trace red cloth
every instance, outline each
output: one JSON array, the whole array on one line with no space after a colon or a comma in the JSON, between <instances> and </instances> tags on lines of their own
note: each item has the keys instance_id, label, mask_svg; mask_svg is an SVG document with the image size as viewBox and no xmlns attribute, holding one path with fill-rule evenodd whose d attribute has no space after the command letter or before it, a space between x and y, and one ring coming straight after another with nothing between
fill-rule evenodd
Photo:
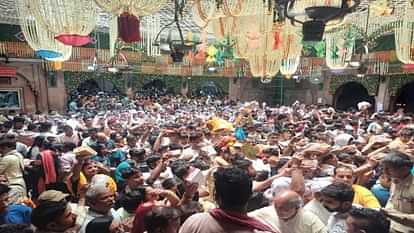
<instances>
[{"instance_id":1,"label":"red cloth","mask_svg":"<svg viewBox=\"0 0 414 233\"><path fill-rule=\"evenodd\" d=\"M54 159L54 155L52 151L50 150L45 150L40 153L42 166L43 166L44 174L44 178L40 177L37 184L38 193L41 193L46 190L46 186L47 184L56 183L57 179L56 169L55 166Z\"/></svg>"},{"instance_id":2,"label":"red cloth","mask_svg":"<svg viewBox=\"0 0 414 233\"><path fill-rule=\"evenodd\" d=\"M137 208L136 212L131 233L144 233L145 231L145 227L144 220L145 216L148 212L152 210L153 207L155 207L155 204L153 203L147 202L142 204Z\"/></svg>"},{"instance_id":3,"label":"red cloth","mask_svg":"<svg viewBox=\"0 0 414 233\"><path fill-rule=\"evenodd\" d=\"M67 34L62 34L55 36L55 39L66 45L77 46L82 46L87 44L91 42L92 41L89 35L84 36L86 35Z\"/></svg>"},{"instance_id":4,"label":"red cloth","mask_svg":"<svg viewBox=\"0 0 414 233\"><path fill-rule=\"evenodd\" d=\"M54 157L53 152L50 150L45 150L40 153L45 176L45 184L48 185L46 184L56 183L57 179L56 168L55 169Z\"/></svg>"},{"instance_id":5,"label":"red cloth","mask_svg":"<svg viewBox=\"0 0 414 233\"><path fill-rule=\"evenodd\" d=\"M215 219L219 222L225 222L244 227L248 228L246 229L256 230L274 233L279 233L275 231L272 228L256 219L248 216L246 214L242 214L233 212L226 211L219 208L209 210L209 214Z\"/></svg>"},{"instance_id":6,"label":"red cloth","mask_svg":"<svg viewBox=\"0 0 414 233\"><path fill-rule=\"evenodd\" d=\"M118 28L119 36L124 42L129 43L140 41L141 41L140 28L140 23L139 19L135 16L126 12L125 12L119 16L118 21Z\"/></svg>"}]
</instances>

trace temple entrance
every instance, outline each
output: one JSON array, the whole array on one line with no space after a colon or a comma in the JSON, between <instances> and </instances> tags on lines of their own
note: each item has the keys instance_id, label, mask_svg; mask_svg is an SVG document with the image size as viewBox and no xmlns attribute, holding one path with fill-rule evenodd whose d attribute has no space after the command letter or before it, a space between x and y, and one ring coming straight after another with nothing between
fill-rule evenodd
<instances>
[{"instance_id":1,"label":"temple entrance","mask_svg":"<svg viewBox=\"0 0 414 233\"><path fill-rule=\"evenodd\" d=\"M338 110L347 111L351 109L357 109L357 105L359 102L366 101L372 104L372 106L375 106L375 98L369 95L367 90L364 86L357 82L348 82L339 87L336 91L334 101L335 99L334 104L335 106Z\"/></svg>"},{"instance_id":2,"label":"temple entrance","mask_svg":"<svg viewBox=\"0 0 414 233\"><path fill-rule=\"evenodd\" d=\"M406 84L402 87L401 87L400 91L399 91L393 106L394 111L396 111L400 108L404 108L405 112L409 112L413 113L414 111L414 82L409 82L411 83Z\"/></svg>"},{"instance_id":3,"label":"temple entrance","mask_svg":"<svg viewBox=\"0 0 414 233\"><path fill-rule=\"evenodd\" d=\"M112 82L108 80L102 79L90 79L81 83L77 89L78 94L83 95L96 95L100 92L104 92L109 95L117 95L120 93L119 92Z\"/></svg>"}]
</instances>

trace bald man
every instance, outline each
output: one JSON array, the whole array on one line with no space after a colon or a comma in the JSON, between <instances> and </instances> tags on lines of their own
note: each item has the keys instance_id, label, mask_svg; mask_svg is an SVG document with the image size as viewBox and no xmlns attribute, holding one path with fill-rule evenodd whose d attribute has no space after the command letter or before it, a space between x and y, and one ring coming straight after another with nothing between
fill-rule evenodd
<instances>
[{"instance_id":1,"label":"bald man","mask_svg":"<svg viewBox=\"0 0 414 233\"><path fill-rule=\"evenodd\" d=\"M249 213L249 216L254 217L273 228L280 233L326 233L328 228L321 222L317 216L312 213L307 211L302 208L303 202L301 197L295 192L291 190L283 190L274 197L273 206L269 206Z\"/></svg>"}]
</instances>

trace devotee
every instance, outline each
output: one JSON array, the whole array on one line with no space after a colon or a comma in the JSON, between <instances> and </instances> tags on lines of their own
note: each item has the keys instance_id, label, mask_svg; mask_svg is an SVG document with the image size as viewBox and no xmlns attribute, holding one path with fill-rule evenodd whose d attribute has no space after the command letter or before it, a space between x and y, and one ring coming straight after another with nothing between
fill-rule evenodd
<instances>
[{"instance_id":1,"label":"devotee","mask_svg":"<svg viewBox=\"0 0 414 233\"><path fill-rule=\"evenodd\" d=\"M258 219L272 227L276 232L285 233L326 233L327 231L325 224L320 221L316 215L303 209L303 201L300 195L291 190L283 190L276 195L273 201L273 206L266 207L249 213L249 215Z\"/></svg>"},{"instance_id":2,"label":"devotee","mask_svg":"<svg viewBox=\"0 0 414 233\"><path fill-rule=\"evenodd\" d=\"M98 217L111 217L119 224L121 224L121 219L118 213L113 209L115 202L116 188L116 184L112 178L102 174L97 174L99 175L94 176L90 182L89 186L86 192L86 202L89 207L86 214L86 218L80 230L80 233L85 233L89 222Z\"/></svg>"},{"instance_id":3,"label":"devotee","mask_svg":"<svg viewBox=\"0 0 414 233\"><path fill-rule=\"evenodd\" d=\"M322 199L323 206L332 213L328 220L327 227L329 233L333 232L336 233L346 233L347 231L346 220L348 213L352 207L352 202L354 198L354 192L351 186L347 184L343 183L334 183L327 186L321 190Z\"/></svg>"},{"instance_id":4,"label":"devotee","mask_svg":"<svg viewBox=\"0 0 414 233\"><path fill-rule=\"evenodd\" d=\"M349 167L341 166L334 168L334 171L333 182L341 182L347 184L351 186L354 192L354 198L353 203L361 206L367 208L380 208L381 206L376 197L369 190L362 186L353 183L354 176L353 175L353 169Z\"/></svg>"},{"instance_id":5,"label":"devotee","mask_svg":"<svg viewBox=\"0 0 414 233\"><path fill-rule=\"evenodd\" d=\"M384 167L384 171L391 179L391 191L390 197L384 209L381 209L385 216L387 216L391 221L391 233L398 232L406 233L414 231L414 178L410 171L413 166L413 163L409 156L400 152L393 151L387 154L385 158L382 161Z\"/></svg>"},{"instance_id":6,"label":"devotee","mask_svg":"<svg viewBox=\"0 0 414 233\"><path fill-rule=\"evenodd\" d=\"M30 217L32 210L31 208L22 204L18 204L12 203L11 204L9 194L10 188L5 184L0 184L0 225L3 224L31 224Z\"/></svg>"},{"instance_id":7,"label":"devotee","mask_svg":"<svg viewBox=\"0 0 414 233\"><path fill-rule=\"evenodd\" d=\"M147 213L144 220L145 224L145 228L148 233L174 233L178 232L180 224L180 211L172 207L154 207L151 211Z\"/></svg>"},{"instance_id":8,"label":"devotee","mask_svg":"<svg viewBox=\"0 0 414 233\"><path fill-rule=\"evenodd\" d=\"M219 168L214 174L215 197L218 204L219 208L211 210L209 213L202 213L193 215L187 219L180 229L179 233L216 232L252 232L256 230L267 232L276 232L269 226L252 217L248 217L246 211L247 203L252 193L252 180L246 172L238 168ZM237 196L239 198L233 198Z\"/></svg>"},{"instance_id":9,"label":"devotee","mask_svg":"<svg viewBox=\"0 0 414 233\"><path fill-rule=\"evenodd\" d=\"M72 213L71 205L65 199L67 195L60 192L50 192L46 191L39 196L40 201L37 207L33 209L31 216L31 222L36 228L36 233L53 233L64 232L68 233L73 232L73 233L78 232L80 226L77 226L76 221L77 216Z\"/></svg>"},{"instance_id":10,"label":"devotee","mask_svg":"<svg viewBox=\"0 0 414 233\"><path fill-rule=\"evenodd\" d=\"M20 199L24 199L27 195L26 184L23 176L24 174L24 163L22 155L16 151L16 137L12 134L5 134L0 136L0 153L2 156L0 159L0 174L3 174L7 176L9 183L10 192L9 193L11 201L14 202L18 201Z\"/></svg>"},{"instance_id":11,"label":"devotee","mask_svg":"<svg viewBox=\"0 0 414 233\"><path fill-rule=\"evenodd\" d=\"M350 210L346 221L347 225L347 233L389 233L390 222L377 210L372 209L368 208L362 208L354 207Z\"/></svg>"}]
</instances>

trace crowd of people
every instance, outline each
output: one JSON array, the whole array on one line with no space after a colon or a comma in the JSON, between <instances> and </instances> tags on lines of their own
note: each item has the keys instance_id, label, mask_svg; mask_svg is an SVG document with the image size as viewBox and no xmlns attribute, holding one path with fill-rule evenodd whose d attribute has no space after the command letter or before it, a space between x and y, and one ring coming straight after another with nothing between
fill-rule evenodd
<instances>
[{"instance_id":1,"label":"crowd of people","mask_svg":"<svg viewBox=\"0 0 414 233\"><path fill-rule=\"evenodd\" d=\"M342 113L329 106L304 105L297 102L289 106L270 107L266 103L234 101L227 98L167 96L104 97L100 96L79 96L71 101L68 113L28 114L13 112L0 116L0 232L75 233L221 233L268 232L277 233L414 233L414 227L414 125L413 116L401 110L395 113L374 112L367 103Z\"/></svg>"}]
</instances>

